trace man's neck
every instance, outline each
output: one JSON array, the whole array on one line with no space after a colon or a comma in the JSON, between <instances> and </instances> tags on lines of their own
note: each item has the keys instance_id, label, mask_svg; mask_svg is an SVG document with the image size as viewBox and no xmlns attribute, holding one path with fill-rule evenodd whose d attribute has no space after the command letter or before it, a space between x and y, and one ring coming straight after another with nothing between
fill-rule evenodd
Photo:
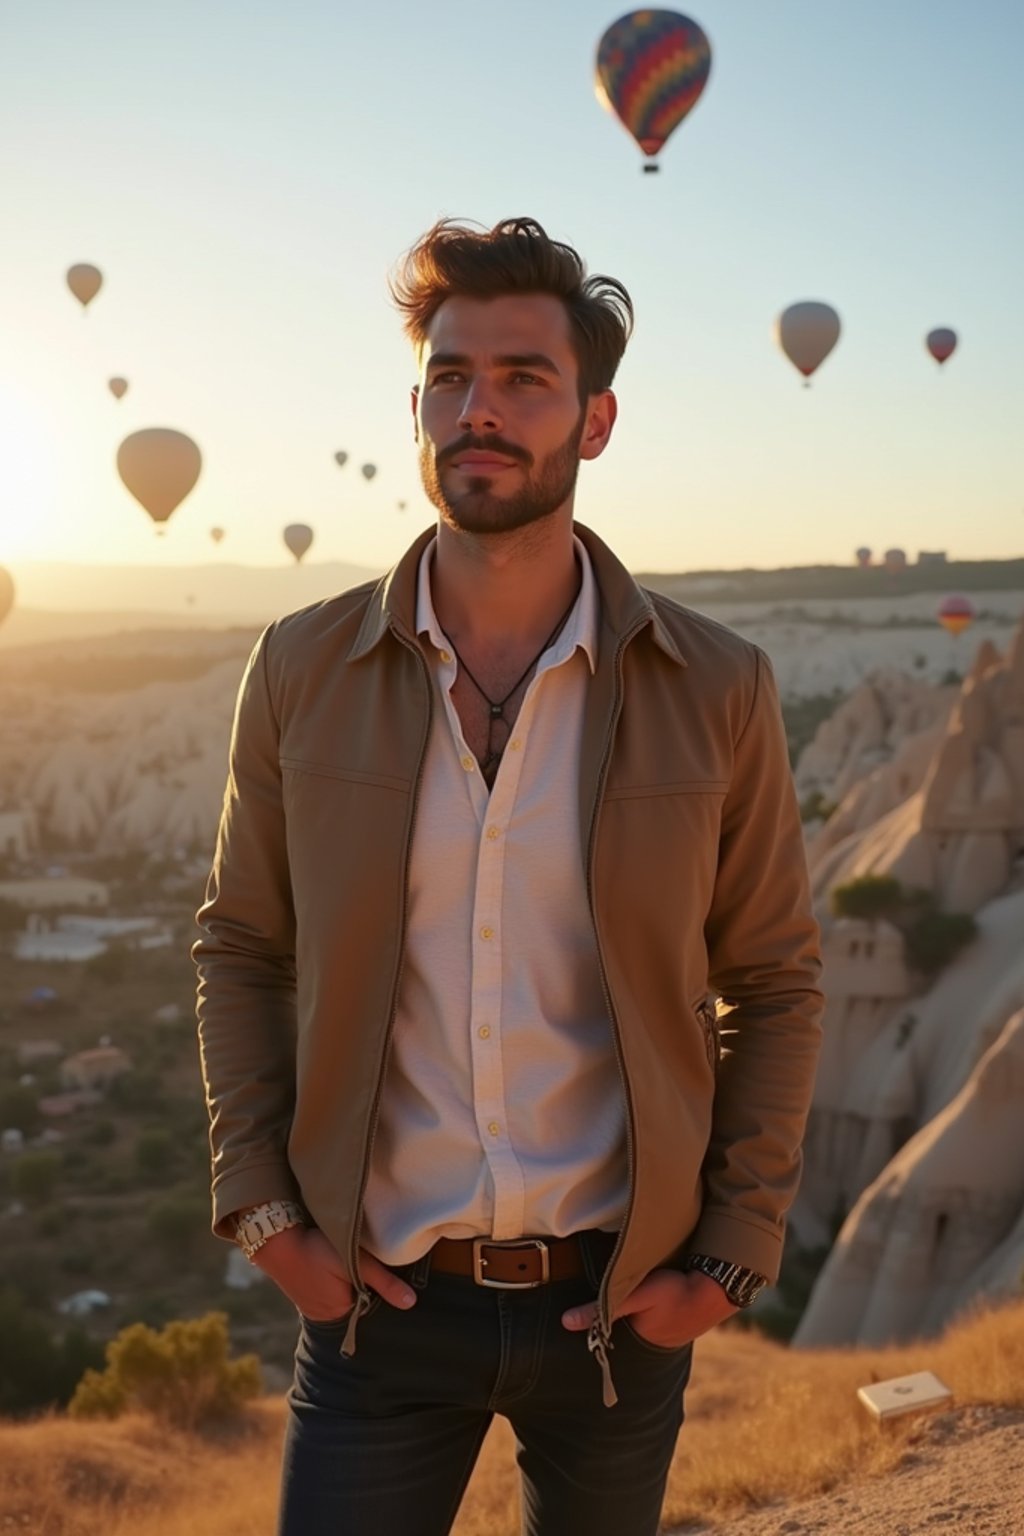
<instances>
[{"instance_id":1,"label":"man's neck","mask_svg":"<svg viewBox=\"0 0 1024 1536\"><path fill-rule=\"evenodd\" d=\"M431 596L442 629L461 650L491 653L497 650L528 651L542 643L578 591L580 577L574 547L571 511L506 535L468 535L440 523L431 574Z\"/></svg>"}]
</instances>

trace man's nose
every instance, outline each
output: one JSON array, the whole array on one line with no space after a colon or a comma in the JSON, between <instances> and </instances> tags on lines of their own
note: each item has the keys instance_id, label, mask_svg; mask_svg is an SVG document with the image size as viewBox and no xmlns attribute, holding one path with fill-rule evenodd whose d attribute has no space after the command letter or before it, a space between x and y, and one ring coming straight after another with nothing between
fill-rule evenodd
<instances>
[{"instance_id":1,"label":"man's nose","mask_svg":"<svg viewBox=\"0 0 1024 1536\"><path fill-rule=\"evenodd\" d=\"M469 385L459 414L459 426L462 431L481 433L486 431L495 432L501 429L502 420L500 410L492 389L485 380L475 379Z\"/></svg>"}]
</instances>

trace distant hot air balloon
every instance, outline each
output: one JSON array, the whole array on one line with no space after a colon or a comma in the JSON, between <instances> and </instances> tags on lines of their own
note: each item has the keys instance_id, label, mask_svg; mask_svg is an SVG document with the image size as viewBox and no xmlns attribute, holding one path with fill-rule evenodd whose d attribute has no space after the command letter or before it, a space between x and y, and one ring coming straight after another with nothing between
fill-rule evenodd
<instances>
[{"instance_id":1,"label":"distant hot air balloon","mask_svg":"<svg viewBox=\"0 0 1024 1536\"><path fill-rule=\"evenodd\" d=\"M647 158L642 170L655 173L660 169L655 159L665 142L696 104L708 79L711 62L711 44L699 25L684 15L668 10L645 9L625 14L605 31L599 42L595 66L595 89L599 102L618 117Z\"/></svg>"},{"instance_id":2,"label":"distant hot air balloon","mask_svg":"<svg viewBox=\"0 0 1024 1536\"><path fill-rule=\"evenodd\" d=\"M954 330L940 327L929 332L926 338L926 346L933 358L941 365L951 356L957 345L958 338Z\"/></svg>"},{"instance_id":3,"label":"distant hot air balloon","mask_svg":"<svg viewBox=\"0 0 1024 1536\"><path fill-rule=\"evenodd\" d=\"M210 537L215 544L219 544L223 539L225 535L225 530L218 526L210 529Z\"/></svg>"},{"instance_id":4,"label":"distant hot air balloon","mask_svg":"<svg viewBox=\"0 0 1024 1536\"><path fill-rule=\"evenodd\" d=\"M108 387L111 393L119 400L124 396L128 389L128 381L121 377L113 377L108 382Z\"/></svg>"},{"instance_id":5,"label":"distant hot air balloon","mask_svg":"<svg viewBox=\"0 0 1024 1536\"><path fill-rule=\"evenodd\" d=\"M98 268L90 264L80 263L69 268L66 275L66 282L73 295L77 298L84 308L89 304L99 291L102 285L102 275Z\"/></svg>"},{"instance_id":6,"label":"distant hot air balloon","mask_svg":"<svg viewBox=\"0 0 1024 1536\"><path fill-rule=\"evenodd\" d=\"M190 437L170 428L150 428L135 432L124 439L117 451L117 468L123 483L149 514L155 524L163 524L196 484L202 465L200 450Z\"/></svg>"},{"instance_id":7,"label":"distant hot air balloon","mask_svg":"<svg viewBox=\"0 0 1024 1536\"><path fill-rule=\"evenodd\" d=\"M312 544L314 536L313 529L306 524L291 524L284 529L283 536L285 544L294 557L298 564Z\"/></svg>"},{"instance_id":8,"label":"distant hot air balloon","mask_svg":"<svg viewBox=\"0 0 1024 1536\"><path fill-rule=\"evenodd\" d=\"M907 560L905 550L898 548L890 548L885 551L883 558L886 570L894 572L906 570Z\"/></svg>"},{"instance_id":9,"label":"distant hot air balloon","mask_svg":"<svg viewBox=\"0 0 1024 1536\"><path fill-rule=\"evenodd\" d=\"M858 566L865 569L871 565L872 551L869 547L860 547L855 551L855 556Z\"/></svg>"},{"instance_id":10,"label":"distant hot air balloon","mask_svg":"<svg viewBox=\"0 0 1024 1536\"><path fill-rule=\"evenodd\" d=\"M347 452L348 451L340 450L335 452L335 459L339 466L344 466L349 456Z\"/></svg>"},{"instance_id":11,"label":"distant hot air balloon","mask_svg":"<svg viewBox=\"0 0 1024 1536\"><path fill-rule=\"evenodd\" d=\"M951 635L957 636L972 624L976 615L974 606L968 598L962 595L950 595L940 603L936 616L938 620Z\"/></svg>"},{"instance_id":12,"label":"distant hot air balloon","mask_svg":"<svg viewBox=\"0 0 1024 1536\"><path fill-rule=\"evenodd\" d=\"M405 512L407 505L406 500L399 500L396 504L398 512Z\"/></svg>"},{"instance_id":13,"label":"distant hot air balloon","mask_svg":"<svg viewBox=\"0 0 1024 1536\"><path fill-rule=\"evenodd\" d=\"M0 625L5 620L13 607L15 595L15 588L13 580L9 573L4 568L0 566Z\"/></svg>"},{"instance_id":14,"label":"distant hot air balloon","mask_svg":"<svg viewBox=\"0 0 1024 1536\"><path fill-rule=\"evenodd\" d=\"M839 337L841 328L839 315L829 304L816 301L803 301L790 306L777 317L775 324L775 339L790 361L808 379L833 349Z\"/></svg>"},{"instance_id":15,"label":"distant hot air balloon","mask_svg":"<svg viewBox=\"0 0 1024 1536\"><path fill-rule=\"evenodd\" d=\"M373 479L377 472L376 466L370 462L361 466L361 473L368 482Z\"/></svg>"}]
</instances>

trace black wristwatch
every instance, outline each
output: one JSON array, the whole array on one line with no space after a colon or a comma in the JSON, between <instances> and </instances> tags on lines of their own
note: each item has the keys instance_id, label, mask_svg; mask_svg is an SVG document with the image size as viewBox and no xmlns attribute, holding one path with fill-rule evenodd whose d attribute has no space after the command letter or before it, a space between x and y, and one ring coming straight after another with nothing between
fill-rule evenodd
<instances>
[{"instance_id":1,"label":"black wristwatch","mask_svg":"<svg viewBox=\"0 0 1024 1536\"><path fill-rule=\"evenodd\" d=\"M687 1271L698 1271L710 1277L721 1286L730 1302L737 1308L748 1308L769 1282L767 1278L754 1270L723 1260L703 1255L690 1255L687 1261Z\"/></svg>"}]
</instances>

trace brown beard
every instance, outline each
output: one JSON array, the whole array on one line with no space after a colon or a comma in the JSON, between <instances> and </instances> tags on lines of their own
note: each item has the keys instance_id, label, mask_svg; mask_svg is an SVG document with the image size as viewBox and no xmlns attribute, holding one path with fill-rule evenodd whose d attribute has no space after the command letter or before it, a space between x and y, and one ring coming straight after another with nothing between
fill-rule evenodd
<instances>
[{"instance_id":1,"label":"brown beard","mask_svg":"<svg viewBox=\"0 0 1024 1536\"><path fill-rule=\"evenodd\" d=\"M534 459L523 450L504 443L495 436L463 439L445 452L439 467L426 443L421 444L419 458L421 479L426 495L447 525L456 530L476 534L494 534L510 532L533 524L557 511L573 493L579 470L579 448L585 425L585 411L581 415L564 443L546 456L537 472L530 474ZM445 490L441 477L446 464L469 448L492 451L523 465L527 472L524 482L518 490L505 497L491 492L491 477L468 477L467 488L454 497Z\"/></svg>"}]
</instances>

